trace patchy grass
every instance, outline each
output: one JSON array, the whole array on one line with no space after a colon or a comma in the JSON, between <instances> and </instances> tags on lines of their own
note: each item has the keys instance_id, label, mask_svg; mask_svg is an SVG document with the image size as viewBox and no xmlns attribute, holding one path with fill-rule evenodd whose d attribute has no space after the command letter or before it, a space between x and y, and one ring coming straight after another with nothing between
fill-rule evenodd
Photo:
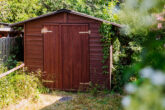
<instances>
[{"instance_id":1,"label":"patchy grass","mask_svg":"<svg viewBox=\"0 0 165 110\"><path fill-rule=\"evenodd\" d=\"M30 99L34 101L39 99L38 98L39 93L41 93L47 90L42 84L38 76L35 75L39 74L39 72L35 74L34 73L30 73L27 71L22 70L24 69L20 69L4 77L0 78L0 109L5 108L11 105L12 104L20 103L20 101L26 99ZM6 67L5 67L1 65L0 68L0 74L6 71L7 71ZM14 109L9 109L12 110Z\"/></svg>"},{"instance_id":2,"label":"patchy grass","mask_svg":"<svg viewBox=\"0 0 165 110\"><path fill-rule=\"evenodd\" d=\"M112 95L110 94L106 95L101 93L97 95L97 97L94 96L89 93L75 93L69 92L55 91L49 94L40 94L39 97L40 97L37 102L32 101L28 100L24 100L20 102L20 103L16 105L12 105L5 109L6 110L11 110L12 107L12 110L122 110L121 103L120 105L121 100L121 96L119 95ZM64 102L59 102L58 100L63 97L64 97L67 96L74 98L72 100Z\"/></svg>"},{"instance_id":3,"label":"patchy grass","mask_svg":"<svg viewBox=\"0 0 165 110\"><path fill-rule=\"evenodd\" d=\"M78 93L77 95L73 95L73 100L65 102L56 102L53 104L41 109L42 110L122 110L120 102L121 102L121 96L117 95L106 95L100 94L96 97L95 97L88 93Z\"/></svg>"}]
</instances>

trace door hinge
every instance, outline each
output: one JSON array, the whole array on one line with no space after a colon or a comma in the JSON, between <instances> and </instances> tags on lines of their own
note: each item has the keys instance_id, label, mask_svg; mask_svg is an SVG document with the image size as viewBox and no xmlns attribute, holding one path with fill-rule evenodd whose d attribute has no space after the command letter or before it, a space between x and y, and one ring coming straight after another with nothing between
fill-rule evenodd
<instances>
[{"instance_id":1,"label":"door hinge","mask_svg":"<svg viewBox=\"0 0 165 110\"><path fill-rule=\"evenodd\" d=\"M78 33L81 34L91 34L91 30L87 31L82 32L84 31Z\"/></svg>"},{"instance_id":2,"label":"door hinge","mask_svg":"<svg viewBox=\"0 0 165 110\"><path fill-rule=\"evenodd\" d=\"M87 83L80 82L80 85L90 85L90 82L85 82Z\"/></svg>"},{"instance_id":3,"label":"door hinge","mask_svg":"<svg viewBox=\"0 0 165 110\"><path fill-rule=\"evenodd\" d=\"M43 80L42 78L42 82L49 83L54 83L54 81L52 80Z\"/></svg>"}]
</instances>

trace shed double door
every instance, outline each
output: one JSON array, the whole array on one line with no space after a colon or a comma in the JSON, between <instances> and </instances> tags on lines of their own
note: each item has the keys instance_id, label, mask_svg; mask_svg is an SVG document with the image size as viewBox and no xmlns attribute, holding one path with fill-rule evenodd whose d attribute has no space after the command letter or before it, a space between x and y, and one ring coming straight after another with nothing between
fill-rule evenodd
<instances>
[{"instance_id":1,"label":"shed double door","mask_svg":"<svg viewBox=\"0 0 165 110\"><path fill-rule=\"evenodd\" d=\"M89 34L87 32L89 31L88 26L87 24L62 24L58 25L45 25L44 28L45 32L44 33L44 71L43 78L47 87L62 90L77 90L79 87L80 83L85 83L89 82L89 61L88 42L88 38Z\"/></svg>"}]
</instances>

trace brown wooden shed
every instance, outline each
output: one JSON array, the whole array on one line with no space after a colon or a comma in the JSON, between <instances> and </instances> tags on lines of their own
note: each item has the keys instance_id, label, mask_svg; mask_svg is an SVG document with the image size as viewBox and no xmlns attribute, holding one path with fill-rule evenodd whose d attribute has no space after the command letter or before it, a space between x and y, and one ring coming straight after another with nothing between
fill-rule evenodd
<instances>
[{"instance_id":1,"label":"brown wooden shed","mask_svg":"<svg viewBox=\"0 0 165 110\"><path fill-rule=\"evenodd\" d=\"M24 61L25 65L31 70L35 70L40 69L43 71L42 77L43 75L44 82L49 88L53 88L61 90L77 90L81 84L85 84L90 81L94 83L103 84L108 84L109 75L102 75L102 64L101 62L103 54L102 51L102 46L100 41L101 37L99 30L100 26L103 22L110 23L107 21L94 17L81 13L66 9L62 9L51 13L27 20L10 25L13 26L24 26ZM120 26L114 23L111 23L113 26Z\"/></svg>"}]
</instances>

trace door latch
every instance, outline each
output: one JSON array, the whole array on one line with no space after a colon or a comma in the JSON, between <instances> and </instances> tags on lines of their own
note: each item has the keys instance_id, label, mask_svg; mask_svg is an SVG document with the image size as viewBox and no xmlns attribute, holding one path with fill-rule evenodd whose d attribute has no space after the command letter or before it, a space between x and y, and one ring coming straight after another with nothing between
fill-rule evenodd
<instances>
[{"instance_id":1,"label":"door latch","mask_svg":"<svg viewBox=\"0 0 165 110\"><path fill-rule=\"evenodd\" d=\"M48 28L43 28L41 31L41 33L48 33L53 32L53 31L46 29Z\"/></svg>"}]
</instances>

